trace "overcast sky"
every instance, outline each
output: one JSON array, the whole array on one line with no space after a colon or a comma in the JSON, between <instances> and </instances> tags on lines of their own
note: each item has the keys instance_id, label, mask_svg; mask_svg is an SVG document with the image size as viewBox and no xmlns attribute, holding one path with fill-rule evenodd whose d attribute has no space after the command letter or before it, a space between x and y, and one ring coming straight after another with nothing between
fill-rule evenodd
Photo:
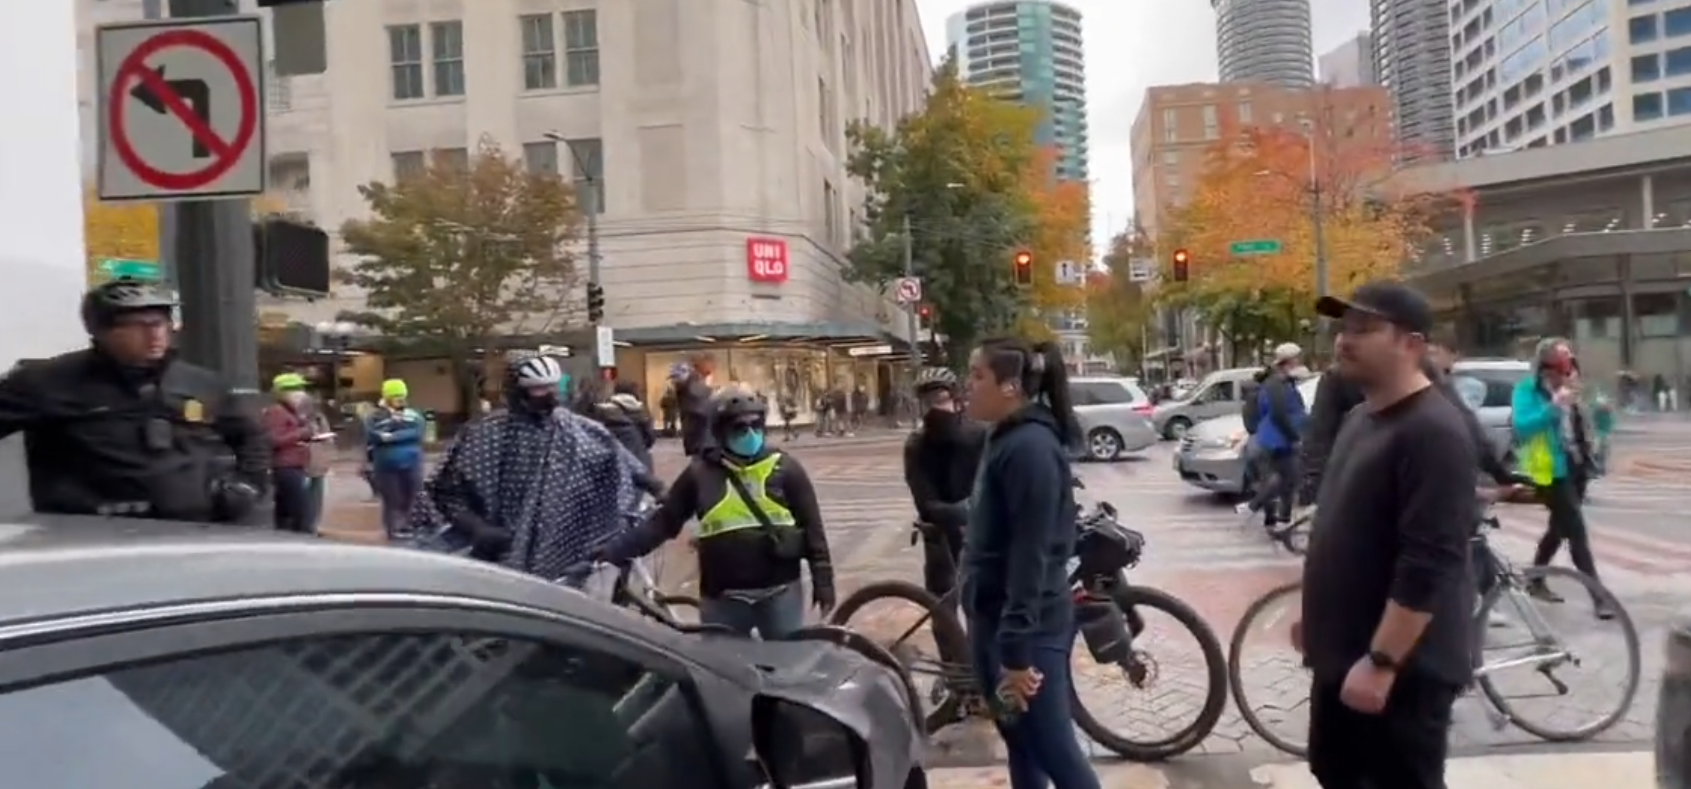
<instances>
[{"instance_id":1,"label":"overcast sky","mask_svg":"<svg viewBox=\"0 0 1691 789\"><path fill-rule=\"evenodd\" d=\"M1217 79L1213 13L1208 0L1064 0L1083 14L1091 148L1090 166L1094 212L1093 235L1096 247L1127 224L1134 211L1131 181L1130 128L1148 86L1209 81ZM1368 5L1352 0L1313 0L1316 54L1325 53L1368 26ZM945 17L980 0L918 0L929 45L936 58L945 52Z\"/></svg>"}]
</instances>

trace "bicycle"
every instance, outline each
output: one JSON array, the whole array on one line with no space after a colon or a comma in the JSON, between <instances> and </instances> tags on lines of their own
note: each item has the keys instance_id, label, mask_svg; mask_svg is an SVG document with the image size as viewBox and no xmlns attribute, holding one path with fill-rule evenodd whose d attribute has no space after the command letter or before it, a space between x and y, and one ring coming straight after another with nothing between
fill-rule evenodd
<instances>
[{"instance_id":1,"label":"bicycle","mask_svg":"<svg viewBox=\"0 0 1691 789\"><path fill-rule=\"evenodd\" d=\"M1141 608L1155 609L1170 615L1197 639L1204 658L1208 689L1197 719L1188 727L1166 738L1141 742L1116 734L1089 710L1077 690L1072 697L1074 722L1095 742L1121 757L1140 762L1162 761L1185 752L1198 745L1212 731L1226 706L1225 658L1214 632L1193 608L1165 592L1127 582L1126 570L1138 564L1144 548L1144 535L1119 525L1113 506L1099 502L1093 512L1081 518L1075 554L1068 562L1069 576L1077 606L1076 619L1088 653L1097 664L1118 667L1131 686L1143 691L1158 678L1158 666L1154 658L1134 640L1146 630ZM897 599L914 603L925 611L915 624L883 646L899 658L907 673L934 676L939 682L927 696L924 726L929 734L971 717L992 717L993 701L980 689L969 655L967 636L957 613L960 593L957 588L938 598L918 584L901 580L886 580L867 584L845 599L830 618L830 624L848 626L851 616L876 600ZM929 624L939 654L933 658L915 655L907 640ZM937 531L932 524L914 523L912 545L925 533Z\"/></svg>"},{"instance_id":2,"label":"bicycle","mask_svg":"<svg viewBox=\"0 0 1691 789\"><path fill-rule=\"evenodd\" d=\"M1615 725L1629 711L1640 681L1640 644L1631 616L1598 580L1570 568L1553 566L1516 567L1491 547L1487 534L1502 527L1490 502L1480 518L1473 540L1475 552L1489 560L1491 585L1482 597L1473 619L1482 653L1503 649L1512 652L1496 659L1483 659L1475 670L1475 681L1488 705L1487 717L1495 731L1511 725L1551 743L1587 741ZM1621 627L1627 651L1627 678L1615 709L1586 724L1570 729L1555 729L1553 723L1534 721L1522 715L1498 688L1494 676L1507 668L1530 667L1548 683L1555 696L1567 696L1570 688L1554 672L1562 666L1581 666L1581 659L1553 629L1529 589L1554 579L1567 579L1579 585L1594 603L1608 603L1616 613L1613 622ZM1294 741L1276 732L1247 701L1242 654L1245 638L1254 630L1276 628L1282 600L1301 594L1302 582L1284 584L1262 595L1247 608L1233 634L1228 652L1228 684L1242 718L1256 734L1280 751L1302 758L1308 755L1307 743ZM1500 603L1507 602L1530 638L1527 643L1500 647L1484 646L1484 639ZM1258 617L1270 617L1266 623L1257 623ZM1307 705L1307 695L1297 700Z\"/></svg>"}]
</instances>

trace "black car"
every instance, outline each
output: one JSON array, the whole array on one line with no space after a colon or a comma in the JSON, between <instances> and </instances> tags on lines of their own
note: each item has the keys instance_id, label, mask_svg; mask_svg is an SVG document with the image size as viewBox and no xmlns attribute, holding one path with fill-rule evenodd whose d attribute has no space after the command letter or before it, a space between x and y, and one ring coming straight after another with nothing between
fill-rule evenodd
<instances>
[{"instance_id":1,"label":"black car","mask_svg":"<svg viewBox=\"0 0 1691 789\"><path fill-rule=\"evenodd\" d=\"M342 545L283 535L137 520L40 516L0 527L0 759L15 786L56 789L126 786L189 789L718 789L925 786L908 679L864 651L817 641L763 642L676 630L543 581L480 563L404 549Z\"/></svg>"}]
</instances>

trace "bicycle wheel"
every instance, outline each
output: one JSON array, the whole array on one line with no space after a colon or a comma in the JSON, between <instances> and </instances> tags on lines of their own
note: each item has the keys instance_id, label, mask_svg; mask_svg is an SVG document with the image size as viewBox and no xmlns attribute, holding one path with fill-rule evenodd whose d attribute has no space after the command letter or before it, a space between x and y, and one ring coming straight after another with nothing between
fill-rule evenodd
<instances>
[{"instance_id":1,"label":"bicycle wheel","mask_svg":"<svg viewBox=\"0 0 1691 789\"><path fill-rule=\"evenodd\" d=\"M1533 599L1516 586L1497 585L1483 598L1477 621L1498 625L1487 629L1478 683L1482 692L1504 720L1541 739L1554 742L1588 741L1623 719L1636 695L1641 675L1639 637L1630 616L1609 591L1595 579L1568 567L1524 567L1518 571L1522 583L1541 583L1565 602L1547 603ZM1586 667L1595 668L1594 703L1568 698L1571 688L1563 675ZM1605 623L1595 619L1592 607L1599 600L1615 610L1615 618ZM1626 652L1623 660L1614 654L1616 628ZM1525 709L1533 699L1547 699L1536 713ZM1518 642L1524 635L1528 642L1493 646L1492 641L1512 638ZM1523 694L1506 692L1522 686L1541 692ZM1625 679L1617 683L1607 673L1624 670ZM1578 627L1572 638L1565 636Z\"/></svg>"},{"instance_id":2,"label":"bicycle wheel","mask_svg":"<svg viewBox=\"0 0 1691 789\"><path fill-rule=\"evenodd\" d=\"M1165 637L1169 628L1145 626L1133 636L1133 656L1118 666L1097 666L1083 644L1076 649L1075 661L1082 664L1086 675L1099 670L1118 670L1130 688L1147 694L1142 701L1115 718L1121 723L1136 726L1186 704L1168 702L1168 696L1179 697L1196 681L1206 689L1193 721L1166 736L1125 734L1105 723L1087 707L1089 698L1096 702L1097 693L1081 693L1077 681L1072 702L1074 722L1096 743L1121 757L1136 762L1164 761L1196 747L1214 729L1226 704L1225 661L1219 641L1203 618L1186 603L1160 590L1123 583L1111 588L1111 597L1122 612L1134 612L1141 623L1146 611L1157 611L1167 615L1196 641L1197 665L1187 656L1172 655Z\"/></svg>"},{"instance_id":3,"label":"bicycle wheel","mask_svg":"<svg viewBox=\"0 0 1691 789\"><path fill-rule=\"evenodd\" d=\"M1308 690L1307 673L1290 642L1290 626L1300 615L1302 581L1285 584L1269 591L1250 604L1242 615L1230 641L1227 660L1227 681L1240 715L1250 729L1274 748L1295 757L1306 758L1308 754ZM1294 669L1300 676L1294 685L1276 681L1260 689L1264 692L1281 691L1279 697L1270 699L1260 711L1251 703L1245 680L1246 661L1243 654L1247 639L1253 632L1268 632L1286 647L1288 653L1251 661L1253 669ZM1297 734L1285 732L1285 728L1292 728ZM1291 726L1276 726L1290 722Z\"/></svg>"},{"instance_id":4,"label":"bicycle wheel","mask_svg":"<svg viewBox=\"0 0 1691 789\"><path fill-rule=\"evenodd\" d=\"M924 727L929 735L957 720L963 696L956 690L966 681L972 683L973 672L966 657L968 649L966 635L950 604L937 598L920 585L897 580L868 583L846 598L831 615L829 624L847 627L862 633L891 652L911 676L926 675L937 678L936 685L923 695L923 702L932 708L924 715ZM913 623L890 623L880 619L860 621L855 628L850 625L851 618L869 604L883 600L901 600L918 606L924 613ZM914 643L925 629L932 636L935 655L924 655L919 643Z\"/></svg>"}]
</instances>

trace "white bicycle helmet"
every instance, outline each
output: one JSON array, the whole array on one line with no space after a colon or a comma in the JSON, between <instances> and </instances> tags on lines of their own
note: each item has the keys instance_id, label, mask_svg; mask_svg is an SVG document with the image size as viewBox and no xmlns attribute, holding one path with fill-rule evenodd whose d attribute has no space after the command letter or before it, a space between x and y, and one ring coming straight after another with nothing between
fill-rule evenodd
<instances>
[{"instance_id":1,"label":"white bicycle helmet","mask_svg":"<svg viewBox=\"0 0 1691 789\"><path fill-rule=\"evenodd\" d=\"M552 356L536 355L514 364L510 371L510 381L515 387L526 388L547 386L556 387L561 383L565 375L562 365Z\"/></svg>"},{"instance_id":2,"label":"white bicycle helmet","mask_svg":"<svg viewBox=\"0 0 1691 789\"><path fill-rule=\"evenodd\" d=\"M914 383L914 388L917 394L923 394L938 388L942 388L955 391L958 384L956 376L949 368L939 367L928 367L920 370Z\"/></svg>"}]
</instances>

